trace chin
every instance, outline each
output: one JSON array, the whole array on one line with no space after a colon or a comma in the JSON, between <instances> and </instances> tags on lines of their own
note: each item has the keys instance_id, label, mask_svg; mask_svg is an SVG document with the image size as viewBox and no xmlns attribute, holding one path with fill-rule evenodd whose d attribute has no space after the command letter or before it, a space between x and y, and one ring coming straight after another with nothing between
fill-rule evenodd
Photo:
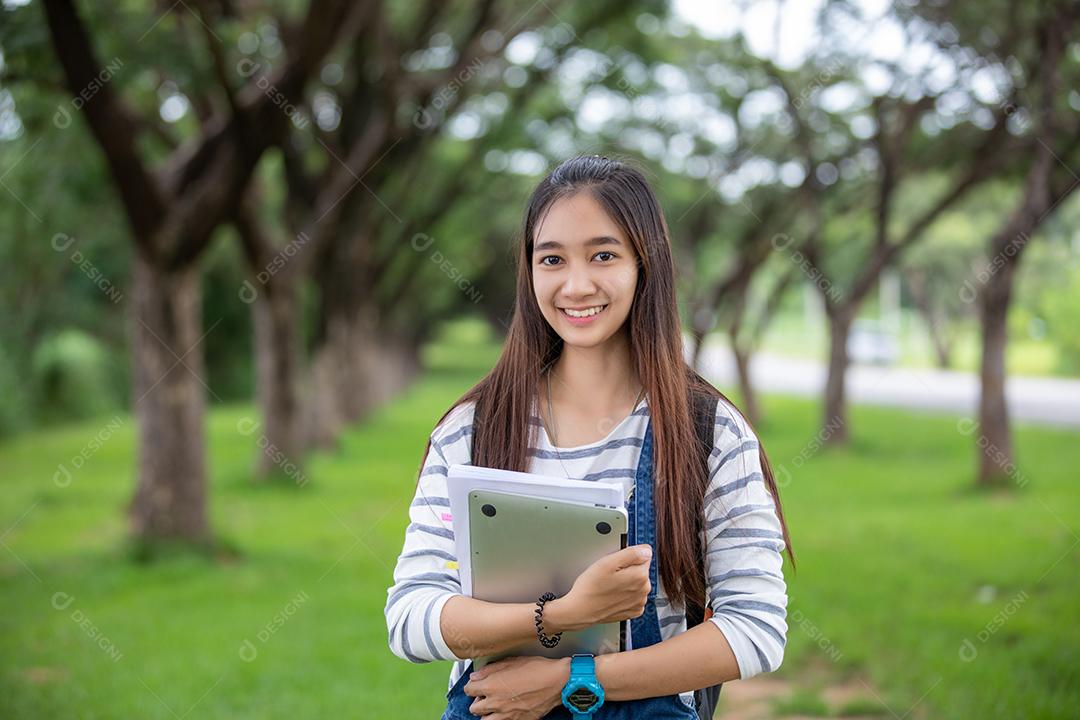
<instances>
[{"instance_id":1,"label":"chin","mask_svg":"<svg viewBox=\"0 0 1080 720\"><path fill-rule=\"evenodd\" d=\"M613 327L570 328L569 330L561 328L558 332L565 345L583 349L602 346L614 338L621 326Z\"/></svg>"},{"instance_id":2,"label":"chin","mask_svg":"<svg viewBox=\"0 0 1080 720\"><path fill-rule=\"evenodd\" d=\"M587 349L602 346L612 336L608 335L603 337L599 337L595 339L585 339L580 337L570 338L562 336L563 341L565 346L581 349Z\"/></svg>"}]
</instances>

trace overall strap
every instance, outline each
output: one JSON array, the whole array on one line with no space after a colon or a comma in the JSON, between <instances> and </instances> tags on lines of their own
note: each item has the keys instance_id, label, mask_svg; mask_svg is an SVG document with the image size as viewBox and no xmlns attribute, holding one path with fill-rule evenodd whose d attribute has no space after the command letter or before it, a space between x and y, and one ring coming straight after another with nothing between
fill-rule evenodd
<instances>
[{"instance_id":1,"label":"overall strap","mask_svg":"<svg viewBox=\"0 0 1080 720\"><path fill-rule=\"evenodd\" d=\"M652 419L647 424L636 471L634 491L627 505L628 517L628 533L630 544L648 544L653 550L649 565L649 577L651 586L643 613L629 622L633 648L647 647L660 642L661 636L656 601L659 583L658 570L659 554L656 549L656 527L654 501L654 476Z\"/></svg>"}]
</instances>

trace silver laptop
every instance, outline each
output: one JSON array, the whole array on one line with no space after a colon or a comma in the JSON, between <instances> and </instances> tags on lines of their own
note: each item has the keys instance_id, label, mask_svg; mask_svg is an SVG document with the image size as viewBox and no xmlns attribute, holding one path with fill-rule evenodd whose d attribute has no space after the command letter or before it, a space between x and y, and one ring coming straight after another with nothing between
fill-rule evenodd
<instances>
[{"instance_id":1,"label":"silver laptop","mask_svg":"<svg viewBox=\"0 0 1080 720\"><path fill-rule=\"evenodd\" d=\"M473 597L490 602L533 603L548 590L560 598L569 591L579 574L598 559L627 546L627 517L625 509L523 496L487 490L478 490L468 493ZM604 654L625 649L626 621L595 625L578 631L565 632L554 648L545 648L535 636L528 642L500 653L473 659L475 670L505 657L521 655L537 655L554 658L568 657L574 653Z\"/></svg>"}]
</instances>

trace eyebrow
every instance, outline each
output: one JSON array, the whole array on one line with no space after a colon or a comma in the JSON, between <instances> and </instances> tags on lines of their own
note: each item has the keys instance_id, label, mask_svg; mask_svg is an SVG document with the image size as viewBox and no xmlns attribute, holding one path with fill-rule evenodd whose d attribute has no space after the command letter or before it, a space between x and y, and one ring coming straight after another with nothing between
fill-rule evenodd
<instances>
[{"instance_id":1,"label":"eyebrow","mask_svg":"<svg viewBox=\"0 0 1080 720\"><path fill-rule=\"evenodd\" d=\"M612 244L615 245L623 244L616 238L609 236L597 236L587 240L584 244L587 247ZM564 246L558 241L550 240L539 243L534 247L534 251L539 251L551 249L560 249Z\"/></svg>"}]
</instances>

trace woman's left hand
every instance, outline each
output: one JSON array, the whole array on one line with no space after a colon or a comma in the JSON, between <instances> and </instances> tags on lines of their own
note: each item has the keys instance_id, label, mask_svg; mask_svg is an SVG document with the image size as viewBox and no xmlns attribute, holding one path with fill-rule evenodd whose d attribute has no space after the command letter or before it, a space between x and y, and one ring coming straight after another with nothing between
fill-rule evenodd
<instances>
[{"instance_id":1,"label":"woman's left hand","mask_svg":"<svg viewBox=\"0 0 1080 720\"><path fill-rule=\"evenodd\" d=\"M562 703L561 696L562 690L569 678L569 658L553 659L540 656L513 656L490 664L472 673L463 690L466 695L477 698L471 705L469 709L472 714L484 717L488 720L533 720L540 718Z\"/></svg>"}]
</instances>

